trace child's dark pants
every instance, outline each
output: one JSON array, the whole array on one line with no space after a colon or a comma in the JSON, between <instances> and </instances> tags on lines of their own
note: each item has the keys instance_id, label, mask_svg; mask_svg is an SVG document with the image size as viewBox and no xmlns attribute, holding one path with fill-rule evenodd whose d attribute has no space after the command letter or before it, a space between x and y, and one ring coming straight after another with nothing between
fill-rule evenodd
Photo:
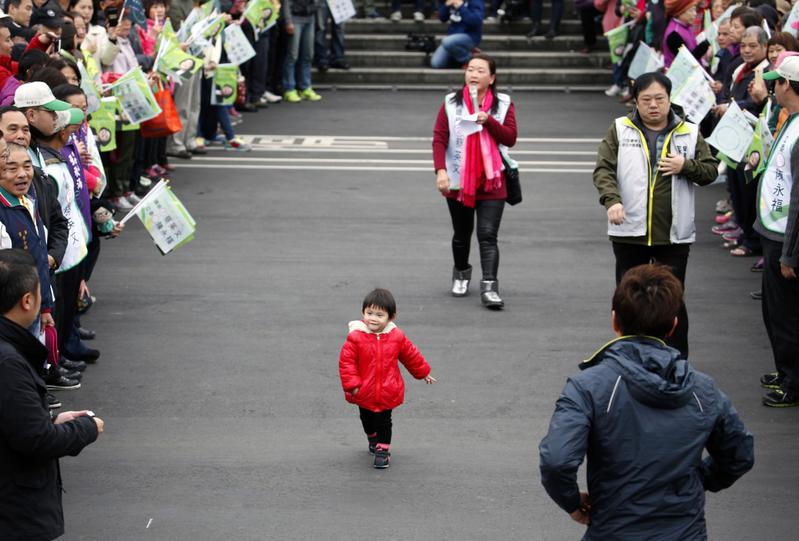
<instances>
[{"instance_id":1,"label":"child's dark pants","mask_svg":"<svg viewBox=\"0 0 799 541\"><path fill-rule=\"evenodd\" d=\"M387 410L379 412L374 412L363 408L359 408L360 416L364 430L367 435L376 434L376 443L388 445L391 443L392 429L392 420L391 418L392 410Z\"/></svg>"}]
</instances>

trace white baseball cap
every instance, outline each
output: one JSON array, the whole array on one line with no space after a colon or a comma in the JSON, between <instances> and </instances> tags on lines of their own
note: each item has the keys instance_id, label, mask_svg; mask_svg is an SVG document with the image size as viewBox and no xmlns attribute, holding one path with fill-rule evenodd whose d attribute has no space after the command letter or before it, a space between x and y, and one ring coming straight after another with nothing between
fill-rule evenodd
<instances>
[{"instance_id":1,"label":"white baseball cap","mask_svg":"<svg viewBox=\"0 0 799 541\"><path fill-rule=\"evenodd\" d=\"M791 81L799 82L799 56L789 56L783 60L775 70L764 73L762 78L765 80L774 80L782 78Z\"/></svg>"},{"instance_id":2,"label":"white baseball cap","mask_svg":"<svg viewBox=\"0 0 799 541\"><path fill-rule=\"evenodd\" d=\"M16 90L14 97L14 106L20 108L37 107L41 107L51 111L64 111L71 107L69 103L55 99L49 86L43 82L33 82L20 85Z\"/></svg>"}]
</instances>

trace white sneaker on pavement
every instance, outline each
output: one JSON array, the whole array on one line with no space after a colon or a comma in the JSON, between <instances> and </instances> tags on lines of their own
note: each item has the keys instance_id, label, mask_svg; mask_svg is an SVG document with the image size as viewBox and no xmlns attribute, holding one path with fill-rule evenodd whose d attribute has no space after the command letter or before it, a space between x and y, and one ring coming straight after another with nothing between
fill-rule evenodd
<instances>
[{"instance_id":1,"label":"white sneaker on pavement","mask_svg":"<svg viewBox=\"0 0 799 541\"><path fill-rule=\"evenodd\" d=\"M118 210L123 211L127 211L133 208L133 205L123 196L118 196L120 197L111 198L111 202Z\"/></svg>"},{"instance_id":2,"label":"white sneaker on pavement","mask_svg":"<svg viewBox=\"0 0 799 541\"><path fill-rule=\"evenodd\" d=\"M390 17L391 21L397 22L401 20L402 19L402 15L401 11L395 11L391 13Z\"/></svg>"},{"instance_id":3,"label":"white sneaker on pavement","mask_svg":"<svg viewBox=\"0 0 799 541\"><path fill-rule=\"evenodd\" d=\"M127 199L130 204L135 206L137 204L141 201L141 198L136 195L136 194L132 192L128 192L130 193L125 194L125 198Z\"/></svg>"},{"instance_id":4,"label":"white sneaker on pavement","mask_svg":"<svg viewBox=\"0 0 799 541\"><path fill-rule=\"evenodd\" d=\"M623 90L622 87L616 84L613 84L613 85L604 91L605 95L611 97L617 96L621 94L622 90Z\"/></svg>"},{"instance_id":5,"label":"white sneaker on pavement","mask_svg":"<svg viewBox=\"0 0 799 541\"><path fill-rule=\"evenodd\" d=\"M264 92L263 97L264 98L270 103L276 103L281 102L283 98L268 91Z\"/></svg>"},{"instance_id":6,"label":"white sneaker on pavement","mask_svg":"<svg viewBox=\"0 0 799 541\"><path fill-rule=\"evenodd\" d=\"M415 11L413 14L413 20L419 22L424 21L425 17L423 13L419 11Z\"/></svg>"}]
</instances>

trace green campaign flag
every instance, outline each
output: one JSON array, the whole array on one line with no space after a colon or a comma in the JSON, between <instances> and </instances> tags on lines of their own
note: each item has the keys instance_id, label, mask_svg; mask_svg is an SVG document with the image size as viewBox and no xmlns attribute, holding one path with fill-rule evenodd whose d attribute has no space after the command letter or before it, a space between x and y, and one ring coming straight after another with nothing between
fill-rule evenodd
<instances>
[{"instance_id":1,"label":"green campaign flag","mask_svg":"<svg viewBox=\"0 0 799 541\"><path fill-rule=\"evenodd\" d=\"M87 103L87 115L97 111L100 107L101 95L97 88L97 83L98 81L91 77L83 61L84 60L78 60L74 63L77 65L80 77L80 87L86 95Z\"/></svg>"},{"instance_id":2,"label":"green campaign flag","mask_svg":"<svg viewBox=\"0 0 799 541\"><path fill-rule=\"evenodd\" d=\"M717 151L716 157L721 161L725 163L728 167L733 169L737 169L738 163L733 160L720 151Z\"/></svg>"},{"instance_id":3,"label":"green campaign flag","mask_svg":"<svg viewBox=\"0 0 799 541\"><path fill-rule=\"evenodd\" d=\"M200 8L203 16L206 17L210 16L211 14L214 10L214 0L211 0L207 2L200 5Z\"/></svg>"},{"instance_id":4,"label":"green campaign flag","mask_svg":"<svg viewBox=\"0 0 799 541\"><path fill-rule=\"evenodd\" d=\"M234 64L219 64L216 68L213 80L214 90L212 97L212 104L217 105L234 105L237 95L238 71L238 66Z\"/></svg>"},{"instance_id":5,"label":"green campaign flag","mask_svg":"<svg viewBox=\"0 0 799 541\"><path fill-rule=\"evenodd\" d=\"M163 40L168 40L176 42L179 42L177 35L173 27L170 19L166 17L166 20L163 26L161 31L158 35L156 42L155 50L159 52Z\"/></svg>"},{"instance_id":6,"label":"green campaign flag","mask_svg":"<svg viewBox=\"0 0 799 541\"><path fill-rule=\"evenodd\" d=\"M106 97L100 101L99 108L89 116L89 125L95 133L100 151L107 152L117 149L115 137L116 127L116 116L118 105L118 100L114 97Z\"/></svg>"},{"instance_id":7,"label":"green campaign flag","mask_svg":"<svg viewBox=\"0 0 799 541\"><path fill-rule=\"evenodd\" d=\"M160 73L167 75L172 75L184 79L188 79L202 67L202 59L191 55L181 49L179 44L173 40L165 40L157 57L154 68Z\"/></svg>"},{"instance_id":8,"label":"green campaign flag","mask_svg":"<svg viewBox=\"0 0 799 541\"><path fill-rule=\"evenodd\" d=\"M604 34L608 42L611 59L612 63L620 63L623 59L624 51L626 47L628 39L631 22L625 23L609 31Z\"/></svg>"},{"instance_id":9,"label":"green campaign flag","mask_svg":"<svg viewBox=\"0 0 799 541\"><path fill-rule=\"evenodd\" d=\"M123 220L123 224L132 214L137 216L151 236L159 251L165 255L186 244L192 240L196 231L196 222L182 203L172 191L167 182L162 180L151 189L139 204L135 206Z\"/></svg>"},{"instance_id":10,"label":"green campaign flag","mask_svg":"<svg viewBox=\"0 0 799 541\"><path fill-rule=\"evenodd\" d=\"M271 0L249 0L245 9L243 15L250 23L250 24L260 32L272 26L279 16L279 9L276 8Z\"/></svg>"}]
</instances>

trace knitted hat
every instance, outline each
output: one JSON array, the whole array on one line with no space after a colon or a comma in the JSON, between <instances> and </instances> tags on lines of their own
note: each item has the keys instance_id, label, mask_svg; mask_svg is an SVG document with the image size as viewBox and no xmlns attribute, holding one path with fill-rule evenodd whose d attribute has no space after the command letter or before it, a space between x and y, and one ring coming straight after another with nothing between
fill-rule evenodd
<instances>
[{"instance_id":1,"label":"knitted hat","mask_svg":"<svg viewBox=\"0 0 799 541\"><path fill-rule=\"evenodd\" d=\"M677 17L690 8L698 3L698 0L665 0L665 8L667 17Z\"/></svg>"}]
</instances>

